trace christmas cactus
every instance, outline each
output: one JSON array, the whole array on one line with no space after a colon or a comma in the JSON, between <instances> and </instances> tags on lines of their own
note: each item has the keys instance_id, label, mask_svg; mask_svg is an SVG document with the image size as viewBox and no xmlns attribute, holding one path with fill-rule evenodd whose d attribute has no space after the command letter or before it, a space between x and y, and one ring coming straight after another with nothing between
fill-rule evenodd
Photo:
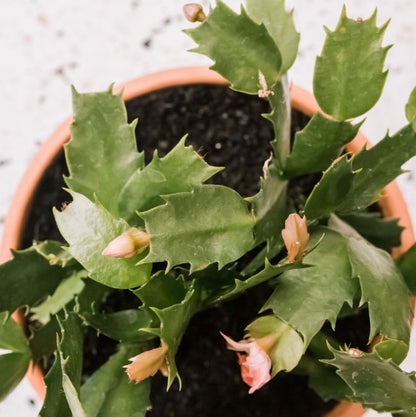
<instances>
[{"instance_id":1,"label":"christmas cactus","mask_svg":"<svg viewBox=\"0 0 416 417\"><path fill-rule=\"evenodd\" d=\"M387 23L377 27L375 12L368 20L348 18L344 7L336 30L326 29L327 37L314 69L314 94L323 112L314 113L305 128L290 138L291 112L287 72L297 56L299 35L283 0L246 0L238 14L220 0L206 15L199 4L185 5L184 12L197 26L186 33L198 44L194 51L209 56L214 62L212 68L228 80L233 90L262 97L270 103L270 112L264 116L273 126L275 136L270 145L271 158L265 161L260 191L247 199L229 187L205 183L223 168L211 166L182 138L163 159L156 152L146 165L143 152L136 151L135 123L128 124L122 96L111 91L83 95L73 89L74 120L65 153L69 174L65 179L72 202L53 212L64 241L35 242L32 247L12 253L14 258L0 267L0 399L4 398L25 374L31 361L54 360L44 379L48 390L40 416L144 416L149 408L150 377L160 370L166 377L167 389L181 380L175 357L191 318L198 312L217 306L267 281L273 289L259 313L242 331L238 342L218 329L218 345L237 352L242 377L251 395L281 372L297 372L309 376L309 384L324 400L343 399L400 416L416 416L416 377L398 368L409 350L411 309L409 297L416 289L416 248L412 248L396 261L390 255L391 248L399 245L402 229L395 219L385 219L368 208L380 199L383 188L403 172L401 166L416 154L416 91L411 95L405 111L409 124L393 135L388 134L374 146L352 155L342 149L355 138L361 123L353 121L373 107L380 97L387 75L383 65L390 46L382 46ZM118 351L81 385L83 339L86 327L119 341ZM335 328L339 317L352 316L362 310L369 312L368 351L340 343L325 323ZM140 308L107 313L105 303L113 291L127 291L139 298ZM289 190L293 179L322 172L310 195L295 200ZM25 308L29 338L10 316L18 308Z\"/></svg>"}]
</instances>

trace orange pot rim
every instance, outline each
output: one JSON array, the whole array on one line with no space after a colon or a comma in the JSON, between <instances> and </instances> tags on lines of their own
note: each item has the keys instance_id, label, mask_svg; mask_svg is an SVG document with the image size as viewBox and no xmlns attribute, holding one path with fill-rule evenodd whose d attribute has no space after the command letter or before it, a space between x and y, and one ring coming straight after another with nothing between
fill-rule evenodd
<instances>
[{"instance_id":1,"label":"orange pot rim","mask_svg":"<svg viewBox=\"0 0 416 417\"><path fill-rule=\"evenodd\" d=\"M5 262L11 258L10 249L18 249L22 233L31 203L44 171L52 162L70 137L70 126L73 118L69 118L46 140L35 155L20 182L12 200L4 225L4 231L0 251L0 262ZM174 86L194 84L203 84L224 85L228 84L226 80L215 72L205 67L187 67L159 72L135 79L114 88L114 92L121 92L125 101L152 91ZM411 221L404 200L396 182L392 182L384 190L383 197L380 203L384 216L400 218L399 224L405 228L402 234L402 245L394 250L393 254L394 258L407 250L415 242ZM318 105L312 94L295 85L291 85L291 100L293 108L300 111L309 116L320 110ZM364 415L365 409L359 404L342 402L324 417L358 417ZM45 396L45 386L43 380L43 374L39 366L32 364L26 376L42 400ZM346 148L356 154L364 145L370 146L364 135L360 131L357 136ZM15 318L22 324L24 317L15 314Z\"/></svg>"}]
</instances>

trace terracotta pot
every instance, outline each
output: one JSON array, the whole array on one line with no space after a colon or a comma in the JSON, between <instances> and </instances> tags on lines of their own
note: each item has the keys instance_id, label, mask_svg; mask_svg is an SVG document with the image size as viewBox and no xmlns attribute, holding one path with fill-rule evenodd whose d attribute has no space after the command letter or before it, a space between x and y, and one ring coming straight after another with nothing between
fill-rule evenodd
<instances>
[{"instance_id":1,"label":"terracotta pot","mask_svg":"<svg viewBox=\"0 0 416 417\"><path fill-rule=\"evenodd\" d=\"M70 126L72 119L70 118L63 123L41 147L30 164L16 191L4 224L4 231L0 253L0 262L5 262L11 258L10 248L18 249L28 213L37 186L40 181L45 170L59 153L64 143L70 139ZM151 91L173 86L202 83L223 85L228 84L221 76L205 67L191 67L161 72L136 79L116 88L116 92L123 89L123 99L128 100ZM384 189L384 197L381 203L383 213L385 217L391 217L400 218L400 225L406 228L402 234L402 246L393 250L395 258L408 249L415 242L410 218L405 203L396 183L392 183ZM310 116L320 109L312 94L292 84L291 89L291 97L292 107ZM365 411L361 405L342 402L324 417L361 417ZM45 389L41 368L34 366L29 369L26 375L42 400L45 395ZM348 145L348 150L357 153L367 141L360 131L352 143ZM15 318L23 325L24 319L22 315L15 314Z\"/></svg>"}]
</instances>

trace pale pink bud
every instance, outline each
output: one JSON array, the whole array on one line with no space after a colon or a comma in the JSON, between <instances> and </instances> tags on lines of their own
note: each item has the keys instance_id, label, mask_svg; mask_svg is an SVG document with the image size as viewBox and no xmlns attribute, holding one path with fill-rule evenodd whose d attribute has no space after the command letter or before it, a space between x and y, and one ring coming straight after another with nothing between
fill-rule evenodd
<instances>
[{"instance_id":1,"label":"pale pink bud","mask_svg":"<svg viewBox=\"0 0 416 417\"><path fill-rule=\"evenodd\" d=\"M147 233L136 228L130 228L119 236L112 240L103 251L102 255L111 257L120 258L130 258L136 254L140 254L148 247L150 243L150 239Z\"/></svg>"},{"instance_id":2,"label":"pale pink bud","mask_svg":"<svg viewBox=\"0 0 416 417\"><path fill-rule=\"evenodd\" d=\"M298 214L290 214L285 222L285 227L281 232L288 254L288 263L292 263L296 261L301 260L303 256L309 241L309 234L307 228L307 222L306 217L301 218Z\"/></svg>"},{"instance_id":3,"label":"pale pink bud","mask_svg":"<svg viewBox=\"0 0 416 417\"><path fill-rule=\"evenodd\" d=\"M131 382L134 380L137 384L138 383L149 377L154 375L157 371L161 370L162 374L165 375L167 370L166 361L167 345L162 342L160 347L144 352L130 359L129 359L132 363L128 365L124 366L129 377Z\"/></svg>"},{"instance_id":4,"label":"pale pink bud","mask_svg":"<svg viewBox=\"0 0 416 417\"><path fill-rule=\"evenodd\" d=\"M183 11L185 16L187 20L193 23L196 22L202 22L206 20L206 16L201 5L196 3L188 3L190 4L185 4L183 7Z\"/></svg>"},{"instance_id":5,"label":"pale pink bud","mask_svg":"<svg viewBox=\"0 0 416 417\"><path fill-rule=\"evenodd\" d=\"M227 348L239 352L245 352L242 354L238 353L238 360L241 367L241 373L243 381L250 386L249 394L251 394L267 383L270 379L271 360L269 356L259 345L255 339L251 340L243 340L239 342L236 342L222 333L221 334L227 342Z\"/></svg>"}]
</instances>

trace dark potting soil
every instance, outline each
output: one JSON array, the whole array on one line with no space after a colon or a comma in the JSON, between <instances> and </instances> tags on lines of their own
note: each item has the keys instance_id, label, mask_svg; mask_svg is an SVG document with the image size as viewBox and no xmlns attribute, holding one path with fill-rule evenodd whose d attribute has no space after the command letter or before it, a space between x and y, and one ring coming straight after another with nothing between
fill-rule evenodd
<instances>
[{"instance_id":1,"label":"dark potting soil","mask_svg":"<svg viewBox=\"0 0 416 417\"><path fill-rule=\"evenodd\" d=\"M153 410L148 413L152 417L185 417L189 416L208 417L220 416L229 417L307 417L319 416L334 406L334 402L324 404L314 392L307 388L307 381L304 377L288 374L279 375L254 394L248 395L248 387L242 382L235 353L226 350L224 341L219 334L220 330L236 340L241 338L244 327L253 319L271 291L267 283L232 301L198 314L192 320L181 344L176 360L184 384L179 394L176 384L166 393L166 379L158 374L152 380L152 398ZM269 111L267 102L256 97L239 94L221 86L194 85L166 89L137 98L127 103L129 121L139 117L136 132L139 150L145 150L147 162L151 159L154 149L158 149L161 158L173 147L184 134L189 133L187 143L193 145L209 164L227 168L212 178L211 182L232 187L246 197L258 192L263 163L271 155L269 142L273 137L272 125L259 115ZM61 189L65 185L61 176L67 172L62 154L46 172L35 198L23 241L23 247L29 246L33 240L55 239L62 240L56 227L50 210L70 201L69 195ZM85 340L84 376L89 375L103 363L116 348L116 343L104 336L97 337L94 330L88 330ZM136 307L137 300L127 291L114 291L110 302L112 310ZM317 178L305 177L292 182L292 188L307 196ZM309 118L295 111L292 115L292 133L303 128Z\"/></svg>"}]
</instances>

